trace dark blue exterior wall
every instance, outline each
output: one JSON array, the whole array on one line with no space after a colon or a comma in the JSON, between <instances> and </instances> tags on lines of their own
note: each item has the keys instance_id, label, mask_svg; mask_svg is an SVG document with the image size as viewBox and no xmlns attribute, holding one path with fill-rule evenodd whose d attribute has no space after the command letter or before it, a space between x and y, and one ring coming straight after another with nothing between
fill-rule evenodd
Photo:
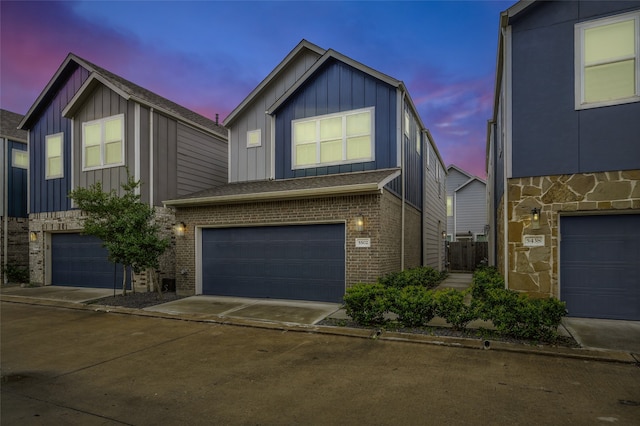
<instances>
[{"instance_id":1,"label":"dark blue exterior wall","mask_svg":"<svg viewBox=\"0 0 640 426\"><path fill-rule=\"evenodd\" d=\"M276 111L275 148L275 175L277 179L312 176L397 167L396 152L396 89L389 85L343 63L331 59L286 102ZM375 107L375 160L370 162L293 170L291 166L291 121L297 119L358 109L367 107Z\"/></svg>"},{"instance_id":2,"label":"dark blue exterior wall","mask_svg":"<svg viewBox=\"0 0 640 426\"><path fill-rule=\"evenodd\" d=\"M640 2L539 2L512 22L512 88L513 92L512 119L512 177L519 177L635 169L640 169L640 119L640 102L581 110L575 110L574 25L580 22L630 11L640 7Z\"/></svg>"},{"instance_id":3,"label":"dark blue exterior wall","mask_svg":"<svg viewBox=\"0 0 640 426\"><path fill-rule=\"evenodd\" d=\"M32 213L70 210L70 201L67 196L71 186L71 120L62 117L62 111L70 100L88 77L90 72L81 67L70 64L71 69L65 70L61 75L63 83L55 89L55 94L41 111L37 112L36 120L30 127L30 148L29 171L31 180L30 205ZM60 133L64 133L63 144L63 178L46 180L45 155L45 139L47 135Z\"/></svg>"},{"instance_id":4,"label":"dark blue exterior wall","mask_svg":"<svg viewBox=\"0 0 640 426\"><path fill-rule=\"evenodd\" d=\"M8 217L28 217L27 206L28 182L27 176L28 170L14 166L12 151L15 150L26 151L28 146L24 143L8 140L8 162L10 166L8 170Z\"/></svg>"}]
</instances>

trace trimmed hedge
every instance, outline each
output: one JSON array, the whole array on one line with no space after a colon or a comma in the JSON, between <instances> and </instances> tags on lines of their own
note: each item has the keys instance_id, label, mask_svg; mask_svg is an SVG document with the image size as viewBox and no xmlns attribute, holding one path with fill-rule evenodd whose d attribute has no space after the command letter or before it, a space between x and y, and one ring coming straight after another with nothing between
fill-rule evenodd
<instances>
[{"instance_id":1,"label":"trimmed hedge","mask_svg":"<svg viewBox=\"0 0 640 426\"><path fill-rule=\"evenodd\" d=\"M418 327L425 326L436 316L443 317L454 329L463 330L472 320L481 319L492 321L499 334L516 338L551 341L557 337L557 328L566 312L565 303L554 298L542 299L534 299L522 294L504 288L504 280L495 268L483 268L476 271L470 288L463 292L452 289L431 290L446 276L430 268L416 268L416 269L388 275L380 279L374 284L358 284L347 290L345 297L346 313L356 322L363 325L380 325L388 322L388 313L396 313L398 323L407 327ZM469 301L464 300L468 294L472 295Z\"/></svg>"}]
</instances>

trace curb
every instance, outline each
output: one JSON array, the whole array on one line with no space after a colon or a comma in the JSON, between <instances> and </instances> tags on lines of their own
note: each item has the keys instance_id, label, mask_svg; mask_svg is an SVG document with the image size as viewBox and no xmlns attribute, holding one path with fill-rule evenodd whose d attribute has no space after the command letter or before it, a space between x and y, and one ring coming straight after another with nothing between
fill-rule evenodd
<instances>
[{"instance_id":1,"label":"curb","mask_svg":"<svg viewBox=\"0 0 640 426\"><path fill-rule=\"evenodd\" d=\"M632 364L640 363L640 355L626 352L602 349L554 347L544 346L529 346L499 341L442 336L436 336L389 331L330 326L318 325L306 325L291 323L251 320L221 316L212 317L204 314L173 314L134 308L118 307L103 305L89 305L82 303L45 299L40 299L11 295L0 295L0 301L4 302L96 312L138 316L183 321L197 322L285 331L313 333L378 340L382 341L412 343L480 350L492 350L537 355L561 357L604 362L628 363Z\"/></svg>"}]
</instances>

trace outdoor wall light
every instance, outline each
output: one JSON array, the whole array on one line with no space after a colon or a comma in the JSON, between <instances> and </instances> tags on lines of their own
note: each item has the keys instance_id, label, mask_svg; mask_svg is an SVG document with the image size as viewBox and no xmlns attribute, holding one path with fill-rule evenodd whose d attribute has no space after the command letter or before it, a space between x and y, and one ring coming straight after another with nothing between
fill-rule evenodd
<instances>
[{"instance_id":1,"label":"outdoor wall light","mask_svg":"<svg viewBox=\"0 0 640 426\"><path fill-rule=\"evenodd\" d=\"M175 235L178 237L183 237L185 234L186 229L186 225L184 222L180 222L176 224L174 229L175 231Z\"/></svg>"},{"instance_id":2,"label":"outdoor wall light","mask_svg":"<svg viewBox=\"0 0 640 426\"><path fill-rule=\"evenodd\" d=\"M36 232L35 231L31 231L29 234L29 238L31 242L36 242L38 238L38 236Z\"/></svg>"},{"instance_id":3,"label":"outdoor wall light","mask_svg":"<svg viewBox=\"0 0 640 426\"><path fill-rule=\"evenodd\" d=\"M356 232L360 232L364 231L364 217L363 215L359 215L355 217L354 222L354 227Z\"/></svg>"},{"instance_id":4,"label":"outdoor wall light","mask_svg":"<svg viewBox=\"0 0 640 426\"><path fill-rule=\"evenodd\" d=\"M442 238L443 240L446 239L447 236L446 231L442 231Z\"/></svg>"},{"instance_id":5,"label":"outdoor wall light","mask_svg":"<svg viewBox=\"0 0 640 426\"><path fill-rule=\"evenodd\" d=\"M540 229L540 212L537 208L533 208L531 211L532 229Z\"/></svg>"}]
</instances>

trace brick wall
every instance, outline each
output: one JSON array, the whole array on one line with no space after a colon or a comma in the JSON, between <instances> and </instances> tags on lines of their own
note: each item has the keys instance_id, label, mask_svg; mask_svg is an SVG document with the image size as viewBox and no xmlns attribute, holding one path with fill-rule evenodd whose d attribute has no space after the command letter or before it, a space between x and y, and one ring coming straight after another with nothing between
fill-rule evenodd
<instances>
[{"instance_id":1,"label":"brick wall","mask_svg":"<svg viewBox=\"0 0 640 426\"><path fill-rule=\"evenodd\" d=\"M5 218L0 216L0 283L5 283L5 278L3 268L6 260L8 266L13 266L28 269L29 265L29 226L27 218L6 217L7 249L5 253Z\"/></svg>"}]
</instances>

